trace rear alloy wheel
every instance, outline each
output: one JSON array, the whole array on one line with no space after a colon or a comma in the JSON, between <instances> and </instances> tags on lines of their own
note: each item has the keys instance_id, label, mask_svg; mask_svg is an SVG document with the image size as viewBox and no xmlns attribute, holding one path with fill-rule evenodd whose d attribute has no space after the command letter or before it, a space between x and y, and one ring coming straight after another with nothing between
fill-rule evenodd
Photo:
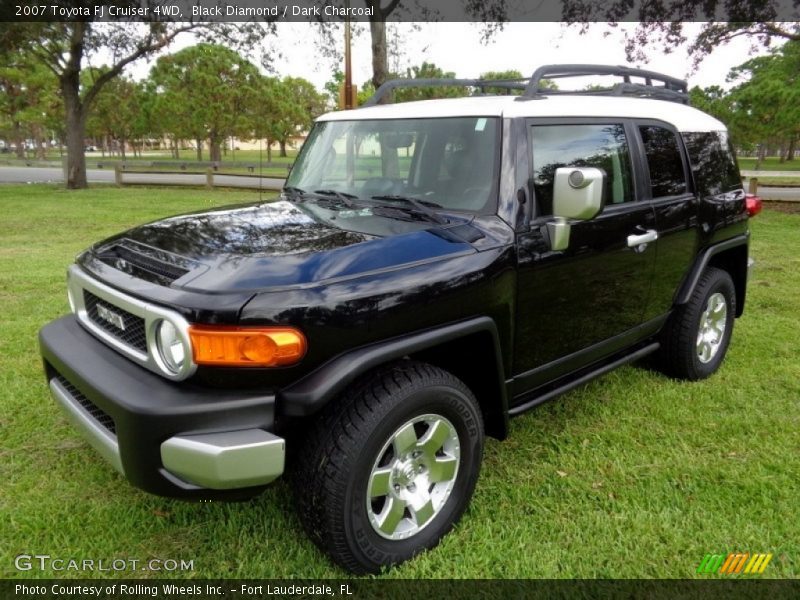
<instances>
[{"instance_id":1,"label":"rear alloy wheel","mask_svg":"<svg viewBox=\"0 0 800 600\"><path fill-rule=\"evenodd\" d=\"M383 567L400 563L437 544L459 519L469 502L478 477L483 448L483 423L478 403L469 389L450 373L428 364L404 360L379 369L357 382L336 402L331 403L316 419L305 440L297 440L295 463L291 468L295 498L302 523L314 542L336 562L354 573L377 573Z\"/></svg>"},{"instance_id":2,"label":"rear alloy wheel","mask_svg":"<svg viewBox=\"0 0 800 600\"><path fill-rule=\"evenodd\" d=\"M716 268L708 268L701 277L686 305L676 307L662 334L662 347L659 352L660 364L666 374L682 379L697 380L710 376L718 369L726 353L732 333L736 308L735 290L732 279L726 271Z\"/></svg>"}]
</instances>

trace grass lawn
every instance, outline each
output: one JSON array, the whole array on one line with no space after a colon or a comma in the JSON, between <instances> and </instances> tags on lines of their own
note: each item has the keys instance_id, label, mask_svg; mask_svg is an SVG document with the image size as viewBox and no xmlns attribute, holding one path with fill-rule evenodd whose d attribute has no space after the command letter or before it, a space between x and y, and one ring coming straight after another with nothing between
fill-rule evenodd
<instances>
[{"instance_id":1,"label":"grass lawn","mask_svg":"<svg viewBox=\"0 0 800 600\"><path fill-rule=\"evenodd\" d=\"M767 171L800 171L800 159L796 158L794 160L781 162L779 157L766 157L762 163L760 169ZM745 170L751 170L755 169L756 161L756 157L746 157L738 156L738 161L740 169Z\"/></svg>"},{"instance_id":2,"label":"grass lawn","mask_svg":"<svg viewBox=\"0 0 800 600\"><path fill-rule=\"evenodd\" d=\"M488 442L482 472L473 501L461 523L437 548L390 572L389 577L691 578L704 554L737 551L774 553L764 577L800 577L800 433L800 342L800 216L768 209L753 221L752 254L757 261L743 318L738 321L728 357L718 375L699 383L676 382L640 367L624 367L512 422L510 440ZM13 559L19 553L111 560L117 558L194 560L193 577L337 577L343 575L306 539L293 512L288 487L281 480L253 502L192 504L150 496L133 488L78 437L49 396L38 357L36 335L42 325L68 311L63 274L77 252L100 238L147 219L255 198L256 193L136 187L69 192L50 186L0 186L0 295L4 311L0 337L3 366L0 376L0 508L0 577L60 576L52 571L13 571ZM118 576L153 577L170 573L122 572ZM92 573L71 572L60 575L88 578Z\"/></svg>"}]
</instances>

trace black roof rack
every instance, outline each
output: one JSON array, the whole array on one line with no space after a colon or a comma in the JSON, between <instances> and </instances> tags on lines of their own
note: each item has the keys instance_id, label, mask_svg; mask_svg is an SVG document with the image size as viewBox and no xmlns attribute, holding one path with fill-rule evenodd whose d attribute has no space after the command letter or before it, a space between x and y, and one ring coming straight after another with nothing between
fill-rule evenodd
<instances>
[{"instance_id":1,"label":"black roof rack","mask_svg":"<svg viewBox=\"0 0 800 600\"><path fill-rule=\"evenodd\" d=\"M564 65L546 65L538 68L531 77L525 90L519 99L524 100L534 99L543 95L572 94L601 95L632 95L672 101L689 104L688 85L686 81L652 71L621 66L582 64L566 64ZM606 75L620 77L624 80L607 89L576 91L551 90L542 88L540 83L545 79L550 80L573 77L593 76L591 75ZM644 83L633 83L631 77L644 79Z\"/></svg>"},{"instance_id":2,"label":"black roof rack","mask_svg":"<svg viewBox=\"0 0 800 600\"><path fill-rule=\"evenodd\" d=\"M484 94L486 88L500 88L505 89L509 92L514 89L524 91L529 78L497 80L463 79L432 78L430 79L397 79L388 81L381 85L369 99L360 106L366 107L375 105L385 96L396 89L401 88L424 87L470 87L477 88Z\"/></svg>"},{"instance_id":3,"label":"black roof rack","mask_svg":"<svg viewBox=\"0 0 800 600\"><path fill-rule=\"evenodd\" d=\"M481 94L485 94L487 88L504 89L508 94L513 90L519 90L523 93L516 100L530 100L549 95L567 94L572 95L628 95L672 101L689 104L688 86L686 81L651 71L621 66L582 64L567 64L563 65L546 65L538 68L530 78L495 80L467 79L397 79L384 82L361 107L377 105L386 95L399 88L426 87L466 87L477 88ZM606 75L621 77L622 81L606 89L572 91L547 89L541 86L542 81L581 76ZM644 79L643 83L632 82L631 78Z\"/></svg>"}]
</instances>

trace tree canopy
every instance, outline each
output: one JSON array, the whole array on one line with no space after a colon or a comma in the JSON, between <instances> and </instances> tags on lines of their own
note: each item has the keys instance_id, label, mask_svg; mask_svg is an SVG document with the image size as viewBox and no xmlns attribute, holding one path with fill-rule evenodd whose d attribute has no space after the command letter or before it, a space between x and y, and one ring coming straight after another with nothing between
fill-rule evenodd
<instances>
[{"instance_id":1,"label":"tree canopy","mask_svg":"<svg viewBox=\"0 0 800 600\"><path fill-rule=\"evenodd\" d=\"M174 23L162 21L148 23L74 21L70 22L0 22L0 59L8 61L11 57L23 55L48 69L57 78L64 108L68 160L67 169L67 188L87 187L84 148L86 122L90 107L104 86L121 74L126 67L139 59L152 55L167 47L180 34L191 31L219 40L226 40L233 45L248 47L263 38L264 30L255 24L245 23L206 23L190 22ZM82 86L81 72L87 68L89 59L103 53L110 55L114 58L99 77ZM138 4L149 9L150 13L168 4L167 0L143 0Z\"/></svg>"}]
</instances>

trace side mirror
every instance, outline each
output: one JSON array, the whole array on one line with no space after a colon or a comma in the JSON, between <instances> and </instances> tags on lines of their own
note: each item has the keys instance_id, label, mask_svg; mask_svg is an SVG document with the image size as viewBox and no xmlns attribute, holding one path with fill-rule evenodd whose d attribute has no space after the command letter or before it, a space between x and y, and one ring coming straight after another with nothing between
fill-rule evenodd
<instances>
[{"instance_id":1,"label":"side mirror","mask_svg":"<svg viewBox=\"0 0 800 600\"><path fill-rule=\"evenodd\" d=\"M567 219L588 220L595 217L603 209L603 195L605 174L601 169L586 167L563 167L557 169L555 173L553 195L553 209L554 217L553 221L547 223L547 227L552 250L565 250L569 245L570 230L571 226Z\"/></svg>"}]
</instances>

